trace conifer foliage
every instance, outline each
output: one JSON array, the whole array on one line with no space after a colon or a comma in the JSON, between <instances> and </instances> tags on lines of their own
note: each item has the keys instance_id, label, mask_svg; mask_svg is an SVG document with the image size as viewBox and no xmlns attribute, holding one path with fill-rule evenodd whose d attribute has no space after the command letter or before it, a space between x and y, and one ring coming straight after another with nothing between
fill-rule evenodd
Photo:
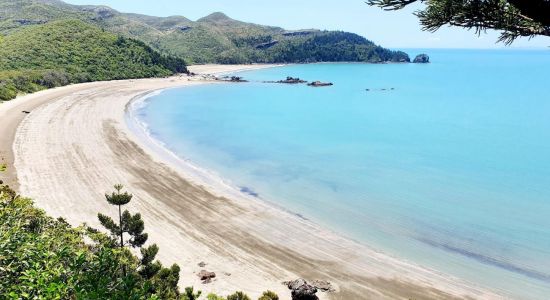
<instances>
[{"instance_id":1,"label":"conifer foliage","mask_svg":"<svg viewBox=\"0 0 550 300\"><path fill-rule=\"evenodd\" d=\"M106 199L109 204L116 206L118 206L118 215L119 217L118 224L110 217L100 213L98 215L99 220L102 225L111 232L111 235L120 239L119 247L122 248L128 245L137 248L145 244L148 238L147 233L143 233L144 229L144 223L139 213L132 215L128 210L122 211L122 207L130 202L133 196L127 192L122 192L123 186L119 184L114 186L115 191L110 194L105 194ZM125 243L124 236L125 234L129 236L129 238Z\"/></svg>"},{"instance_id":2,"label":"conifer foliage","mask_svg":"<svg viewBox=\"0 0 550 300\"><path fill-rule=\"evenodd\" d=\"M118 224L110 217L100 213L98 215L100 223L110 232L113 239L113 244L118 243L119 248L129 247L140 248L141 256L137 272L141 276L143 280L155 280L157 287L163 287L157 290L168 294L169 298L176 298L179 294L177 287L180 269L178 265L174 264L171 268L164 268L160 262L155 260L159 248L155 243L148 247L142 247L148 239L148 234L144 232L144 223L139 213L132 215L128 210L122 211L122 206L127 205L132 199L134 195L122 191L123 187L120 183L114 186L115 191L110 194L105 194L106 201L110 204L118 207ZM126 274L127 270L123 268L122 272ZM129 236L126 240L124 236Z\"/></svg>"}]
</instances>

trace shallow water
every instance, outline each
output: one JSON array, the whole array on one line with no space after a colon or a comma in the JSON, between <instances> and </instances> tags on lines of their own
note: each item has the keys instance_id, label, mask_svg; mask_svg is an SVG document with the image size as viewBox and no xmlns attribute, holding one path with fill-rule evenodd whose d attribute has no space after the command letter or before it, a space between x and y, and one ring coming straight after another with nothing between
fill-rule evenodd
<instances>
[{"instance_id":1,"label":"shallow water","mask_svg":"<svg viewBox=\"0 0 550 300\"><path fill-rule=\"evenodd\" d=\"M295 212L382 251L480 284L522 299L547 299L550 287L550 50L425 50L431 55L432 64L330 64L298 65L242 73L251 83L200 86L169 90L151 98L138 112L139 118L149 125L152 136L165 143L170 150L228 179L247 193L286 207ZM303 85L266 84L261 81L284 79L287 75L335 83L332 87L314 88Z\"/></svg>"}]
</instances>

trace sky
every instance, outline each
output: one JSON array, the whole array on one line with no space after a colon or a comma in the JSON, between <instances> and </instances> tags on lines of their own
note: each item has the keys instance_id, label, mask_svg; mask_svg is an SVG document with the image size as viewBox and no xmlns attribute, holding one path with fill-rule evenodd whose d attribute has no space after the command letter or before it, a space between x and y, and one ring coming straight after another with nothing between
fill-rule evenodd
<instances>
[{"instance_id":1,"label":"sky","mask_svg":"<svg viewBox=\"0 0 550 300\"><path fill-rule=\"evenodd\" d=\"M222 12L235 19L265 25L270 25L282 27L286 29L307 29L312 28L332 30L343 30L359 34L383 46L393 48L500 48L507 47L501 43L496 43L499 34L494 31L489 31L478 36L473 30L469 31L465 29L445 27L434 33L422 31L417 18L413 15L414 11L422 7L422 3L400 11L384 11L379 8L367 6L363 0L267 0L261 1L253 0L101 0L69 0L65 2L76 4L83 4L106 5L122 12L129 12L157 16L182 15L194 21L213 12ZM511 47L516 48L546 48L550 46L550 37L538 37L533 39L523 38L516 41Z\"/></svg>"}]
</instances>

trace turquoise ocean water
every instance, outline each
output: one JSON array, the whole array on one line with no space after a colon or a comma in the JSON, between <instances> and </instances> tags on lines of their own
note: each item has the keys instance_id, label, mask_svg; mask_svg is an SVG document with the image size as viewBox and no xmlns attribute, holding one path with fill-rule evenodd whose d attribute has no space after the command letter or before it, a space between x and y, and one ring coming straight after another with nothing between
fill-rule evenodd
<instances>
[{"instance_id":1,"label":"turquoise ocean water","mask_svg":"<svg viewBox=\"0 0 550 300\"><path fill-rule=\"evenodd\" d=\"M389 254L486 286L518 299L548 299L550 290L550 50L424 50L431 56L432 64L327 64L297 65L241 73L250 83L201 86L168 90L149 99L146 105L138 110L138 118L149 125L150 134L179 155L230 180L235 185L258 194L260 198L281 205L318 223ZM302 85L265 84L260 81L283 79L287 76L334 82L334 87L313 88Z\"/></svg>"}]
</instances>

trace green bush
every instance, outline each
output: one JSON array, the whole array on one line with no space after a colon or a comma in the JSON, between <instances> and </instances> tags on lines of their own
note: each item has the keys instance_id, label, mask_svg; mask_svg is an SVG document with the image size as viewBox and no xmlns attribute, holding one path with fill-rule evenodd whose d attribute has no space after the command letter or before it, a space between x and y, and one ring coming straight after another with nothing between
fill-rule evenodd
<instances>
[{"instance_id":1,"label":"green bush","mask_svg":"<svg viewBox=\"0 0 550 300\"><path fill-rule=\"evenodd\" d=\"M279 298L277 294L271 291L267 291L262 294L262 296L257 300L279 300Z\"/></svg>"},{"instance_id":2,"label":"green bush","mask_svg":"<svg viewBox=\"0 0 550 300\"><path fill-rule=\"evenodd\" d=\"M228 296L227 295L227 300L251 300L249 296L244 293L240 291L238 291L234 293Z\"/></svg>"},{"instance_id":3,"label":"green bush","mask_svg":"<svg viewBox=\"0 0 550 300\"><path fill-rule=\"evenodd\" d=\"M199 291L195 292L193 287L187 287L186 289L185 287L185 292L182 296L182 300L198 300L203 292Z\"/></svg>"},{"instance_id":4,"label":"green bush","mask_svg":"<svg viewBox=\"0 0 550 300\"><path fill-rule=\"evenodd\" d=\"M18 92L16 87L14 83L10 80L3 80L5 81L0 81L0 100L3 101L10 100L16 97Z\"/></svg>"},{"instance_id":5,"label":"green bush","mask_svg":"<svg viewBox=\"0 0 550 300\"><path fill-rule=\"evenodd\" d=\"M140 260L127 249L117 247L111 238L95 230L83 226L74 228L62 219L53 219L40 210L34 207L31 200L17 196L9 187L0 184L0 277L2 281L0 288L0 299L178 299L177 282L179 267L175 266L157 273L153 278L145 279L139 274ZM85 239L92 242L86 244Z\"/></svg>"},{"instance_id":6,"label":"green bush","mask_svg":"<svg viewBox=\"0 0 550 300\"><path fill-rule=\"evenodd\" d=\"M207 300L227 300L224 297L216 295L217 294L209 293L211 294L207 295Z\"/></svg>"}]
</instances>

